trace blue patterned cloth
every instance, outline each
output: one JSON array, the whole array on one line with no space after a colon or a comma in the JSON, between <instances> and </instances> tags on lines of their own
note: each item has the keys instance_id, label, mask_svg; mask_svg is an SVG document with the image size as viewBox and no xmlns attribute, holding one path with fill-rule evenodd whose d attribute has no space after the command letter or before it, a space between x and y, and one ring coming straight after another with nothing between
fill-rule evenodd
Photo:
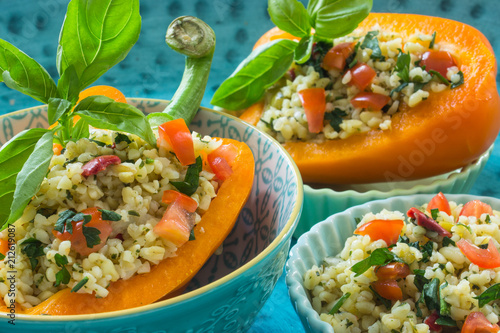
<instances>
[{"instance_id":1,"label":"blue patterned cloth","mask_svg":"<svg viewBox=\"0 0 500 333\"><path fill-rule=\"evenodd\" d=\"M170 50L164 43L164 36L167 26L175 17L183 15L196 15L212 26L217 36L217 45L208 86L202 105L210 107L209 101L218 86L250 52L253 44L260 35L272 27L267 11L267 0L246 1L240 0L141 0L141 12L143 23L140 39L126 59L99 79L96 84L114 85L129 97L171 98L181 78L184 65L184 58ZM43 65L53 77L58 78L55 63L58 35L68 0L0 0L0 37L14 44ZM494 24L500 15L500 0L421 0L417 1L403 0L374 0L373 12L406 12L446 17L470 24L482 31L491 42L496 53L500 54L500 36ZM303 332L302 326L290 302L283 276L279 281L271 297L259 314L250 332ZM471 194L500 196L500 143L498 142L485 169L472 190ZM0 83L0 115L39 104L29 97L12 91Z\"/></svg>"}]
</instances>

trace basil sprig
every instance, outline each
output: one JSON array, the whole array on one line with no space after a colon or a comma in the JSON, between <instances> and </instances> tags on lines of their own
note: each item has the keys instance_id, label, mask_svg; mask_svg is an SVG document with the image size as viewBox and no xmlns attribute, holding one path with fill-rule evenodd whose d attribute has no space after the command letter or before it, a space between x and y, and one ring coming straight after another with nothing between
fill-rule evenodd
<instances>
[{"instance_id":1,"label":"basil sprig","mask_svg":"<svg viewBox=\"0 0 500 333\"><path fill-rule=\"evenodd\" d=\"M298 0L268 0L268 9L271 20L280 29L298 37L299 42L288 40L280 40L262 46L253 51L240 65L230 77L223 82L214 94L211 104L230 110L241 110L257 102L263 97L265 90L276 82L286 73L293 61L302 64L308 61L311 56L314 44L319 41L331 41L335 38L343 36L353 31L363 19L367 17L372 7L372 0L310 0L306 9ZM310 32L313 27L315 31L314 35Z\"/></svg>"},{"instance_id":2,"label":"basil sprig","mask_svg":"<svg viewBox=\"0 0 500 333\"><path fill-rule=\"evenodd\" d=\"M69 3L66 15L60 34L56 63L60 78L56 84L45 69L37 62L11 44L0 39L0 82L31 97L48 105L48 119L50 124L58 124L50 130L32 129L20 133L3 145L0 151L0 206L9 208L0 211L0 231L19 218L32 197L36 194L46 174L53 154L52 146L55 141L65 147L68 142L89 137L89 125L101 128L125 132L137 135L154 147L157 143L145 116L137 109L124 103L118 103L106 97L89 97L76 105L80 91L95 81L112 66L123 60L137 40L140 32L141 20L138 0L127 1L109 0L96 1L84 0L73 0ZM75 124L73 117L77 115L82 118Z\"/></svg>"}]
</instances>

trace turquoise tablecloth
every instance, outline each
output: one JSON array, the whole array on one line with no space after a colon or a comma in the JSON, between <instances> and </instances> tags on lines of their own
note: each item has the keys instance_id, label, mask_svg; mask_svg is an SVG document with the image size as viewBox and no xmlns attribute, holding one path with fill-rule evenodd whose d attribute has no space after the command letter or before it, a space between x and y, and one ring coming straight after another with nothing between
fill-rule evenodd
<instances>
[{"instance_id":1,"label":"turquoise tablecloth","mask_svg":"<svg viewBox=\"0 0 500 333\"><path fill-rule=\"evenodd\" d=\"M171 0L167 1L151 0L141 0L141 11L143 25L139 41L126 59L106 74L96 83L113 85L122 90L126 96L134 97L171 98L183 72L183 57L173 53L163 42L164 34L168 23L174 18L181 15L195 15L202 18L213 27L217 35L217 46L212 71L203 105L210 107L209 102L219 83L229 75L241 60L250 52L252 45L260 35L272 26L266 11L267 0L244 1L240 0ZM0 37L16 45L42 64L54 78L58 78L55 62L58 33L66 10L67 0L0 0ZM422 0L418 1L400 0L374 0L374 12L409 12L447 17L468 23L478 28L488 37L497 53L500 49L496 20L500 17L500 0ZM259 314L250 332L304 332L303 328L290 302L283 275L269 300ZM472 194L500 197L500 141L496 147L485 169L472 190ZM0 84L0 114L36 105L35 101Z\"/></svg>"}]
</instances>

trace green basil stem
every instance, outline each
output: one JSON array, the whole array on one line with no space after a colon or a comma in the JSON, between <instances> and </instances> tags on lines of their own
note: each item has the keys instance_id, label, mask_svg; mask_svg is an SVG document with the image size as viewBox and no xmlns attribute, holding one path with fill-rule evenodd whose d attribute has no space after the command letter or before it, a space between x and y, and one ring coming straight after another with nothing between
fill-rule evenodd
<instances>
[{"instance_id":1,"label":"green basil stem","mask_svg":"<svg viewBox=\"0 0 500 333\"><path fill-rule=\"evenodd\" d=\"M203 21L195 17L187 16L176 18L168 28L166 36L166 43L174 50L187 56L186 60L184 73L180 84L171 101L162 113L155 113L148 115L148 119L152 127L156 127L167 121L180 118L184 119L188 125L196 114L199 108L207 83L215 47L215 35L212 29Z\"/></svg>"}]
</instances>

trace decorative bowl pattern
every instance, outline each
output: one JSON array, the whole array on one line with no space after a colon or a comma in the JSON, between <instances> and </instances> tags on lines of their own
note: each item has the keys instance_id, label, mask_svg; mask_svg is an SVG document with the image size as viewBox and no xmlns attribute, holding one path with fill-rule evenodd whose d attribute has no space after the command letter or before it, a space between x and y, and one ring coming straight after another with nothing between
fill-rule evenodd
<instances>
[{"instance_id":1,"label":"decorative bowl pattern","mask_svg":"<svg viewBox=\"0 0 500 333\"><path fill-rule=\"evenodd\" d=\"M301 320L306 332L313 332L334 333L333 328L325 322L321 321L317 312L312 309L310 298L303 284L303 277L306 271L314 265L319 265L325 257L334 256L340 253L347 238L351 236L356 228L356 223L354 217L359 217L370 212L378 212L384 209L406 212L412 206L425 204L436 194L421 194L410 196L403 196L382 200L378 200L353 207L341 213L336 214L317 224L308 232L301 236L291 250L286 266L286 282L292 303ZM446 195L448 200L463 203L477 199L489 204L495 209L500 209L500 200L495 198L466 195Z\"/></svg>"},{"instance_id":2,"label":"decorative bowl pattern","mask_svg":"<svg viewBox=\"0 0 500 333\"><path fill-rule=\"evenodd\" d=\"M236 118L202 108L192 122L191 129L205 135L233 138L247 142L253 152L256 164L254 185L249 199L239 217L233 230L224 243L222 255L213 255L191 282L186 292L180 296L138 308L102 314L74 316L36 316L16 315L15 326L8 324L6 315L0 315L0 331L15 329L24 332L142 332L228 332L243 331L249 328L258 312L270 295L283 270L290 245L291 236L298 222L303 200L302 181L295 165L287 154L276 141ZM23 110L1 117L0 145L4 143L15 134L26 128L47 127L46 106ZM129 99L129 103L146 112L162 111L166 107L167 101L147 99Z\"/></svg>"},{"instance_id":3,"label":"decorative bowl pattern","mask_svg":"<svg viewBox=\"0 0 500 333\"><path fill-rule=\"evenodd\" d=\"M434 177L418 180L403 182L393 182L385 183L352 185L347 190L334 190L327 188L316 189L304 184L304 207L297 227L293 236L296 238L311 229L314 224L325 219L329 216L343 211L351 207L375 200L390 198L397 196L420 194L433 194L441 192L453 194L468 193L471 189L479 175L485 166L493 150L493 145L489 150L482 155L478 160L462 168L446 174Z\"/></svg>"}]
</instances>

